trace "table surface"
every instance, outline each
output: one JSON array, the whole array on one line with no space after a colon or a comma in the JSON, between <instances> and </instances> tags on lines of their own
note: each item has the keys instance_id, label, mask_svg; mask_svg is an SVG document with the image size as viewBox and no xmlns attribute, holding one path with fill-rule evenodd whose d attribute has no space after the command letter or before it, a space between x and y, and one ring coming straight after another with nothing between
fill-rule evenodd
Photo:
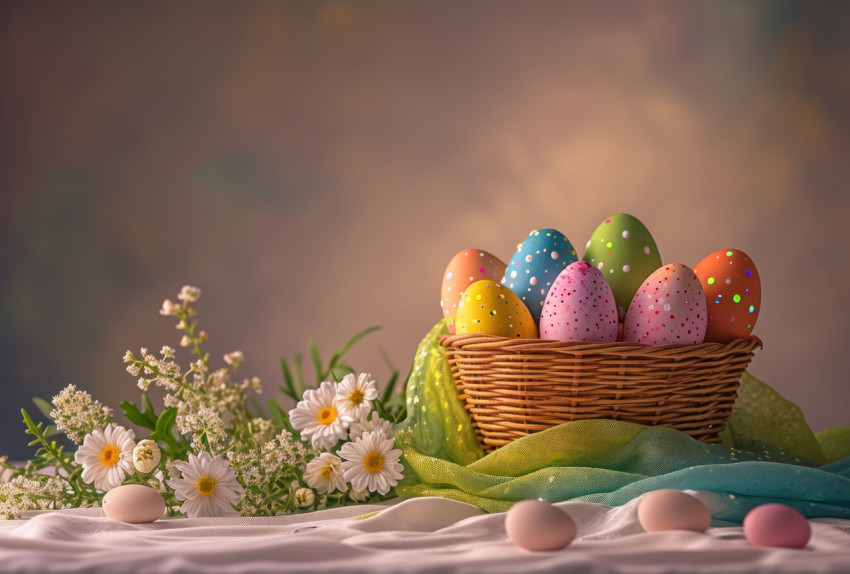
<instances>
[{"instance_id":1,"label":"table surface","mask_svg":"<svg viewBox=\"0 0 850 574\"><path fill-rule=\"evenodd\" d=\"M525 572L647 573L652 572L773 573L796 572L823 573L850 573L850 519L812 519L812 538L805 549L771 549L752 547L745 539L740 526L712 526L706 534L684 531L644 533L636 520L637 499L624 506L613 508L591 503L558 503L578 524L578 537L568 548L553 552L528 552L516 547L504 532L504 514L486 514L472 505L441 498L418 498L380 506L359 506L277 517L228 517L188 519L164 519L148 524L131 525L110 520L97 508L35 513L22 520L0 522L0 572L82 572L113 574L121 572L179 573L294 572L485 572L489 574Z\"/></svg>"}]
</instances>

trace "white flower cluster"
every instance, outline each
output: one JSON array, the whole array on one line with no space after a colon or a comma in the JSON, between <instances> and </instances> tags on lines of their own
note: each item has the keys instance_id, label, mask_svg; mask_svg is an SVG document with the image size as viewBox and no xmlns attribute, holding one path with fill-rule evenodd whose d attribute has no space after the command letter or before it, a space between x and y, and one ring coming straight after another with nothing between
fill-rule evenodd
<instances>
[{"instance_id":1,"label":"white flower cluster","mask_svg":"<svg viewBox=\"0 0 850 574\"><path fill-rule=\"evenodd\" d=\"M137 443L135 431L112 422L112 410L71 384L54 397L50 415L57 429L79 446L73 454L65 452L27 412L23 412L27 430L42 445L38 457L21 468L11 466L0 456L0 468L10 472L10 481L0 484L0 517L15 518L27 510L99 505L107 492L125 483L149 485L163 495L170 515L178 509L190 518L240 511L244 515L270 515L369 500L376 493L385 496L402 477L401 450L396 449L390 423L373 410L378 397L376 382L367 374L348 374L339 382L322 382L318 389L307 390L288 417L275 405L270 419L255 416L248 407L249 391L261 392L259 378L231 381L232 372L245 360L241 350L223 355L224 367L214 371L202 346L207 334L197 330L196 312L190 305L200 299L200 289L185 285L178 294L178 303L166 299L159 313L178 318L177 328L183 332L181 346L188 347L195 358L186 370L177 365L174 348L164 345L157 354L142 347L138 356L129 350L123 355L126 368L145 392L152 385L163 389L165 410L156 414L148 396L143 397L142 408L121 403L128 419L153 433Z\"/></svg>"},{"instance_id":2,"label":"white flower cluster","mask_svg":"<svg viewBox=\"0 0 850 574\"><path fill-rule=\"evenodd\" d=\"M64 479L57 477L42 475L37 475L33 477L16 476L8 482L0 483L0 517L11 520L20 518L23 512L34 510L43 510L60 508L57 503L65 492L68 486Z\"/></svg>"},{"instance_id":3,"label":"white flower cluster","mask_svg":"<svg viewBox=\"0 0 850 574\"><path fill-rule=\"evenodd\" d=\"M82 443L85 435L96 429L105 427L112 419L112 409L93 399L88 392L77 390L76 385L68 385L57 395L53 397L52 402L54 407L50 414L58 430L65 433L68 438L77 445Z\"/></svg>"},{"instance_id":4,"label":"white flower cluster","mask_svg":"<svg viewBox=\"0 0 850 574\"><path fill-rule=\"evenodd\" d=\"M240 476L245 487L245 493L240 503L242 514L255 515L261 514L270 515L278 514L281 510L293 510L307 505L306 500L314 501L314 494L310 491L311 499L305 492L301 492L301 486L297 480L297 470L303 468L309 457L316 453L303 442L295 439L290 432L283 430L272 439L255 447L244 450L234 450L228 453L227 457L234 469ZM267 488L269 484L291 484L288 492L276 493Z\"/></svg>"},{"instance_id":5,"label":"white flower cluster","mask_svg":"<svg viewBox=\"0 0 850 574\"><path fill-rule=\"evenodd\" d=\"M341 441L346 441L336 453L324 452L309 462L304 473L305 483L321 492L345 491L350 481L353 501L363 497L363 492L377 492L384 496L402 477L403 465L399 462L402 451L394 448L394 441L390 432L390 424L372 411L372 404L378 395L376 384L370 375L362 373L356 377L349 373L339 383L323 382L318 389L305 391L303 398L289 414L291 423L304 439L310 439L314 448L329 451Z\"/></svg>"},{"instance_id":6,"label":"white flower cluster","mask_svg":"<svg viewBox=\"0 0 850 574\"><path fill-rule=\"evenodd\" d=\"M236 442L251 438L240 433L252 423L247 418L247 391L261 392L260 380L256 377L238 383L231 380L232 373L244 360L243 352L237 351L226 354L223 358L228 367L211 371L209 364L209 354L202 352L200 344L208 338L203 331L196 333L197 323L192 318L197 314L190 304L199 300L201 292L198 288L186 285L179 291L177 303L165 299L159 314L180 318L176 328L185 332L180 345L191 348L197 358L186 373L182 373L175 360L175 349L163 346L158 357L143 347L139 358L128 350L124 356L127 371L138 379L138 386L146 391L152 384L166 391L163 401L166 407L174 407L178 410L175 423L180 433L192 438L192 448L196 453L205 450L214 455L224 453Z\"/></svg>"}]
</instances>

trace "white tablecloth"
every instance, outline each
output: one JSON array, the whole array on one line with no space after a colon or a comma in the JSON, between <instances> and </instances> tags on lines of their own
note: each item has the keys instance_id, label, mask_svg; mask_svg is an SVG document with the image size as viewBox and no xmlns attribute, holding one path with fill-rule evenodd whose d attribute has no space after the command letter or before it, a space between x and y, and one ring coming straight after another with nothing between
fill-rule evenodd
<instances>
[{"instance_id":1,"label":"white tablecloth","mask_svg":"<svg viewBox=\"0 0 850 574\"><path fill-rule=\"evenodd\" d=\"M504 514L485 514L474 506L435 497L403 501L388 507L362 506L270 518L164 519L151 524L132 525L109 520L97 508L38 513L25 520L0 522L0 572L199 573L361 572L375 574L394 572L484 572L491 574L527 572L616 573L702 572L723 573L850 573L850 520L824 519L812 521L813 536L805 550L767 549L750 546L737 526L714 526L705 534L682 531L644 533L636 521L637 501L616 509L588 503L560 503L575 519L579 529L577 539L562 551L529 553L516 547L504 533ZM365 519L357 517L376 510L381 512Z\"/></svg>"}]
</instances>

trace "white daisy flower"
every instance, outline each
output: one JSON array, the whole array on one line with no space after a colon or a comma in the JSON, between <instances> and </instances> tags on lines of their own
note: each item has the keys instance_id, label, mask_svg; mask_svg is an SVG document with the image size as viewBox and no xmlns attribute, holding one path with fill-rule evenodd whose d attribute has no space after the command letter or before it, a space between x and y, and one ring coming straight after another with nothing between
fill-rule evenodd
<instances>
[{"instance_id":1,"label":"white daisy flower","mask_svg":"<svg viewBox=\"0 0 850 574\"><path fill-rule=\"evenodd\" d=\"M322 382L319 389L307 390L294 409L289 411L290 422L296 430L301 431L302 438L310 438L314 448L327 450L334 446L338 440L347 438L346 423L352 422L353 418L349 412L343 409L341 404L337 397L337 384L329 382Z\"/></svg>"},{"instance_id":2,"label":"white daisy flower","mask_svg":"<svg viewBox=\"0 0 850 574\"><path fill-rule=\"evenodd\" d=\"M83 467L81 477L85 483L93 483L97 490L106 491L121 485L127 474L133 472L132 453L135 446L135 435L133 430L129 430L114 423L111 423L102 430L95 430L85 435L82 446L75 453L75 461Z\"/></svg>"},{"instance_id":3,"label":"white daisy flower","mask_svg":"<svg viewBox=\"0 0 850 574\"><path fill-rule=\"evenodd\" d=\"M342 461L338 456L325 452L316 457L307 463L303 477L308 486L316 489L320 492L332 492L337 489L344 492L346 488L346 483L341 468Z\"/></svg>"},{"instance_id":4,"label":"white daisy flower","mask_svg":"<svg viewBox=\"0 0 850 574\"><path fill-rule=\"evenodd\" d=\"M394 449L394 439L389 438L379 430L365 433L355 441L345 443L338 452L343 461L342 466L343 475L346 481L350 481L353 490L367 490L384 495L403 478L403 467L399 460L402 453L401 449Z\"/></svg>"},{"instance_id":5,"label":"white daisy flower","mask_svg":"<svg viewBox=\"0 0 850 574\"><path fill-rule=\"evenodd\" d=\"M355 378L354 374L349 373L343 377L338 386L337 393L341 408L349 412L355 420L366 415L371 411L372 401L378 398L378 393L376 382L372 379L370 374L365 373L361 373Z\"/></svg>"},{"instance_id":6,"label":"white daisy flower","mask_svg":"<svg viewBox=\"0 0 850 574\"><path fill-rule=\"evenodd\" d=\"M133 463L135 467L139 472L147 474L156 469L161 459L161 451L158 445L154 440L146 439L139 442L135 447L132 452Z\"/></svg>"},{"instance_id":7,"label":"white daisy flower","mask_svg":"<svg viewBox=\"0 0 850 574\"><path fill-rule=\"evenodd\" d=\"M173 464L181 474L181 478L175 478L168 481L168 485L175 490L176 500L183 501L180 511L190 518L216 516L232 510L232 504L236 503L244 494L244 489L238 483L234 472L228 462L219 455L212 457L203 450L196 456L190 453L188 462L178 461Z\"/></svg>"},{"instance_id":8,"label":"white daisy flower","mask_svg":"<svg viewBox=\"0 0 850 574\"><path fill-rule=\"evenodd\" d=\"M378 415L376 411L371 414L371 421L364 416L350 425L349 432L350 440L355 440L367 432L378 431L383 433L388 437L392 437L391 430L391 423Z\"/></svg>"}]
</instances>

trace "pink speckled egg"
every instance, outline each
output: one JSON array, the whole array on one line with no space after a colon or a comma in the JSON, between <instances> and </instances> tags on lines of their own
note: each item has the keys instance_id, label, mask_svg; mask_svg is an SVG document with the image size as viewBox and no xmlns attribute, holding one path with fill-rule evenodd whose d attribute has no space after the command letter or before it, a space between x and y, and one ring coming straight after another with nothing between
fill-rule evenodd
<instances>
[{"instance_id":1,"label":"pink speckled egg","mask_svg":"<svg viewBox=\"0 0 850 574\"><path fill-rule=\"evenodd\" d=\"M539 330L542 338L564 341L579 341L612 342L616 341L618 332L618 314L616 301L611 288L602 273L595 267L584 261L576 261L564 268L556 278L544 301L540 318Z\"/></svg>"},{"instance_id":2,"label":"pink speckled egg","mask_svg":"<svg viewBox=\"0 0 850 574\"><path fill-rule=\"evenodd\" d=\"M575 537L577 530L576 524L569 514L549 503L539 500L530 500L516 503L506 515L505 524L506 531L511 540L521 548L531 551L552 551L562 549L571 543Z\"/></svg>"},{"instance_id":3,"label":"pink speckled egg","mask_svg":"<svg viewBox=\"0 0 850 574\"><path fill-rule=\"evenodd\" d=\"M807 544L811 535L811 529L808 521L801 513L790 507L779 503L767 503L759 506L751 510L745 517L743 521L743 530L748 541L754 546L767 547L804 548Z\"/></svg>"},{"instance_id":4,"label":"pink speckled egg","mask_svg":"<svg viewBox=\"0 0 850 574\"><path fill-rule=\"evenodd\" d=\"M455 334L455 318L463 292L469 285L480 280L499 281L505 274L506 264L497 257L484 250L470 248L462 250L451 259L444 272L441 287L441 299L440 304L450 332Z\"/></svg>"},{"instance_id":5,"label":"pink speckled egg","mask_svg":"<svg viewBox=\"0 0 850 574\"><path fill-rule=\"evenodd\" d=\"M703 503L695 497L685 492L667 489L650 492L638 504L638 521L646 532L653 532L669 530L689 530L697 532L704 532L710 527L710 513Z\"/></svg>"},{"instance_id":6,"label":"pink speckled egg","mask_svg":"<svg viewBox=\"0 0 850 574\"><path fill-rule=\"evenodd\" d=\"M700 281L689 267L680 263L673 263L662 267L650 274L637 291L627 311L624 323L624 341L653 345L682 344L695 344L703 342L705 336L707 320L706 299Z\"/></svg>"}]
</instances>

